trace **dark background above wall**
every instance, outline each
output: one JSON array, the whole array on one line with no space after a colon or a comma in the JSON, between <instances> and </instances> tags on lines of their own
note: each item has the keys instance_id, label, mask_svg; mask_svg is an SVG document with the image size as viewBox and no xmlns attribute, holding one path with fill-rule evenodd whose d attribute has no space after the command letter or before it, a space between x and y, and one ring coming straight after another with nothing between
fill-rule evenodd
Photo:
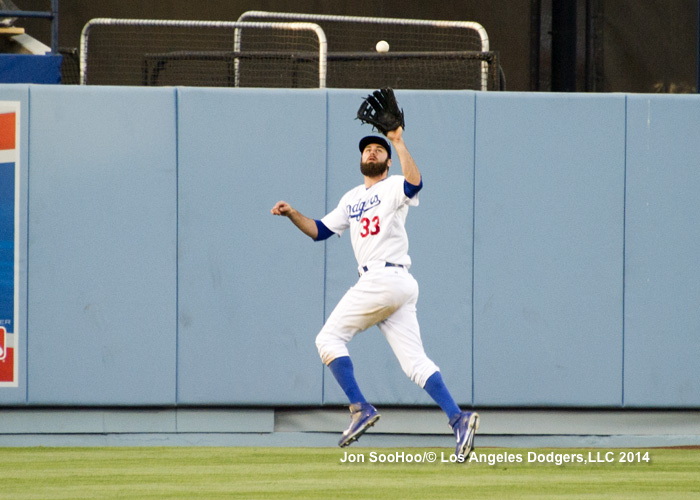
<instances>
[{"instance_id":1,"label":"dark background above wall","mask_svg":"<svg viewBox=\"0 0 700 500\"><path fill-rule=\"evenodd\" d=\"M475 21L483 25L489 34L491 50L498 51L509 91L560 90L610 92L694 92L696 87L698 40L698 0L562 0L556 4L565 7L563 17L552 11L552 0L476 0L409 3L395 0L376 2L365 0L298 0L293 3L277 0L215 0L195 2L184 0L125 2L113 0L61 0L59 8L59 47L77 51L81 30L87 21L96 17L209 20L235 21L246 10L260 10L421 19ZM27 33L50 45L50 23L37 19L22 19L15 24L26 27ZM25 10L48 10L49 0L15 0L18 7ZM553 40L566 50L557 66L557 50L552 48ZM569 83L562 87L556 71L564 71ZM567 25L576 27L575 32L565 29ZM575 53L575 64L570 60Z\"/></svg>"}]
</instances>

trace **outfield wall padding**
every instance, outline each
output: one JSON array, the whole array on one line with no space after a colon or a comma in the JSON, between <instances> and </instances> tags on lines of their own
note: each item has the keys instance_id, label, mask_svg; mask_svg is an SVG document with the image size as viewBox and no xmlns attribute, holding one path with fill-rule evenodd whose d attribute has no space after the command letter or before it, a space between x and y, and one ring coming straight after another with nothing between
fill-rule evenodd
<instances>
[{"instance_id":1,"label":"outfield wall padding","mask_svg":"<svg viewBox=\"0 0 700 500\"><path fill-rule=\"evenodd\" d=\"M341 296L358 277L348 235L315 244L286 220L270 215L270 208L281 198L315 219L333 209L344 191L360 183L358 140L372 131L353 118L366 90L337 90L160 88L0 85L0 100L20 101L20 379L18 388L0 388L0 406L58 406L313 406L345 404L345 397L318 358L313 339ZM700 231L695 220L700 209L700 96L403 91L396 94L406 113L405 139L425 179L419 206L410 210L407 223L413 272L420 285L418 312L425 346L460 404L479 407L700 408ZM427 395L405 377L380 332L374 327L349 344L359 382L367 398L381 405L434 405ZM401 173L397 158L390 173Z\"/></svg>"}]
</instances>

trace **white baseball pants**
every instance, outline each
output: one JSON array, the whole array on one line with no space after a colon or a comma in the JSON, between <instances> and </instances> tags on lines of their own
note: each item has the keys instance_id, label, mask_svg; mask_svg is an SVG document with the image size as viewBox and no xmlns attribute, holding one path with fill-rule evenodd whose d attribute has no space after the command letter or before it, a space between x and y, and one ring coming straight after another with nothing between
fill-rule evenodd
<instances>
[{"instance_id":1,"label":"white baseball pants","mask_svg":"<svg viewBox=\"0 0 700 500\"><path fill-rule=\"evenodd\" d=\"M350 355L346 345L357 333L367 329L376 324L388 342L398 360L403 371L413 381L423 389L428 378L440 368L426 355L422 344L416 310L419 288L415 279L405 268L387 267L381 265L363 273L357 283L348 290L332 312L324 326L316 338L316 344L323 363L327 365L337 358Z\"/></svg>"}]
</instances>

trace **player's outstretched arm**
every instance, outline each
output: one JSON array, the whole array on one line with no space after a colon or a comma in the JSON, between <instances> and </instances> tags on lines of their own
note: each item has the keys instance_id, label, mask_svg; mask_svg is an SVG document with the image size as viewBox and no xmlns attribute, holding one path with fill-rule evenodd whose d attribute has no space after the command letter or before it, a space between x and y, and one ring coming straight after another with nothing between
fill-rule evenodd
<instances>
[{"instance_id":1,"label":"player's outstretched arm","mask_svg":"<svg viewBox=\"0 0 700 500\"><path fill-rule=\"evenodd\" d=\"M406 146L403 140L403 127L398 127L398 128L387 133L387 137L391 142L399 158L401 165L403 174L405 178L410 184L419 185L421 180L421 174L416 164Z\"/></svg>"},{"instance_id":2,"label":"player's outstretched arm","mask_svg":"<svg viewBox=\"0 0 700 500\"><path fill-rule=\"evenodd\" d=\"M305 234L314 240L316 240L318 236L318 228L315 221L305 216L299 212L290 205L284 201L278 201L271 210L272 215L286 216Z\"/></svg>"}]
</instances>

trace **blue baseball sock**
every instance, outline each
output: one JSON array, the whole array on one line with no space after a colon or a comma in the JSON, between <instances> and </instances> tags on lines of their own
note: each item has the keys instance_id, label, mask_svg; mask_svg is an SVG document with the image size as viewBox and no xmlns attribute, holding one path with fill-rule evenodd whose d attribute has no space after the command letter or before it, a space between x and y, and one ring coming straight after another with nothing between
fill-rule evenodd
<instances>
[{"instance_id":1,"label":"blue baseball sock","mask_svg":"<svg viewBox=\"0 0 700 500\"><path fill-rule=\"evenodd\" d=\"M349 356L343 356L333 360L328 366L333 375L348 398L351 404L358 403L366 403L366 400L361 391L356 381L354 374L354 368L351 360Z\"/></svg>"},{"instance_id":2,"label":"blue baseball sock","mask_svg":"<svg viewBox=\"0 0 700 500\"><path fill-rule=\"evenodd\" d=\"M451 419L455 414L459 414L461 410L452 397L443 380L440 372L438 370L428 378L424 387L425 390L447 415L448 419Z\"/></svg>"}]
</instances>

